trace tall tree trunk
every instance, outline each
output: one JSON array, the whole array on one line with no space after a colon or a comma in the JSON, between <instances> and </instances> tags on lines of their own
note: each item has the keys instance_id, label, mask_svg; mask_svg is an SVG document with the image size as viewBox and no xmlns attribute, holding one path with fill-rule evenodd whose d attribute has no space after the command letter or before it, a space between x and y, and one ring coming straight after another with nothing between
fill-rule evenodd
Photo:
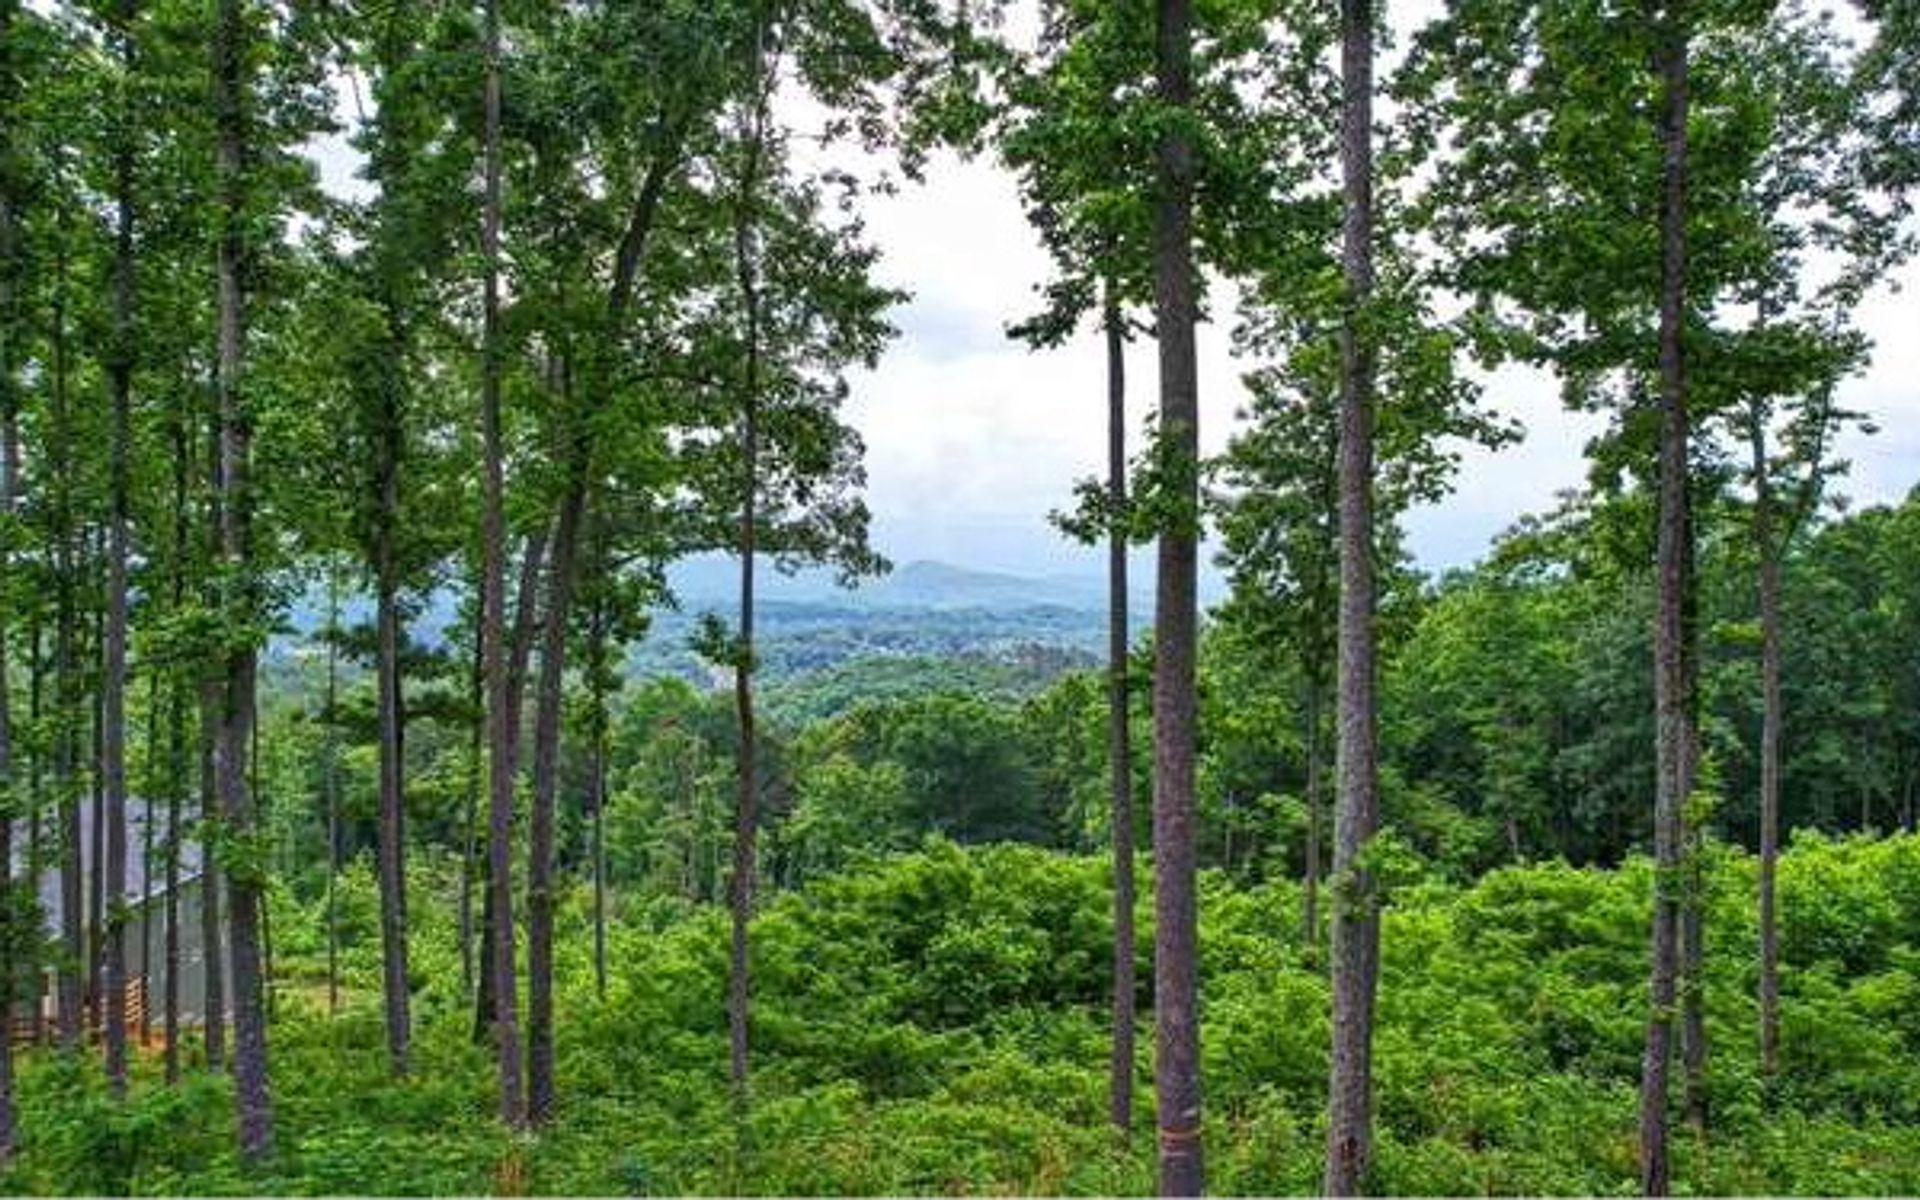
<instances>
[{"instance_id":1,"label":"tall tree trunk","mask_svg":"<svg viewBox=\"0 0 1920 1200\"><path fill-rule=\"evenodd\" d=\"M341 820L340 801L337 690L339 640L339 580L336 568L330 561L327 570L328 587L327 654L323 704L325 733L323 777L327 845L325 903L328 1005L329 1016L337 1015L339 1008L339 983L338 876L340 868Z\"/></svg>"},{"instance_id":2,"label":"tall tree trunk","mask_svg":"<svg viewBox=\"0 0 1920 1200\"><path fill-rule=\"evenodd\" d=\"M473 632L473 654L469 683L469 700L471 715L465 805L462 821L461 887L457 919L462 969L462 996L472 998L476 986L473 903L479 841L477 825L480 797L484 784L483 756L486 748L485 601L485 579L483 569L476 581L476 603Z\"/></svg>"},{"instance_id":3,"label":"tall tree trunk","mask_svg":"<svg viewBox=\"0 0 1920 1200\"><path fill-rule=\"evenodd\" d=\"M579 532L586 500L587 464L582 460L585 445L576 432L569 450L569 480L559 513L548 566L547 595L536 702L533 775L534 793L530 837L528 900L528 1106L530 1119L539 1124L551 1116L555 1097L553 1027L554 832L560 773L559 751L564 697L565 655ZM562 387L562 405L568 405L570 388Z\"/></svg>"},{"instance_id":4,"label":"tall tree trunk","mask_svg":"<svg viewBox=\"0 0 1920 1200\"><path fill-rule=\"evenodd\" d=\"M768 12L759 3L753 7L756 27L750 67L751 105L745 119L746 154L737 194L734 230L734 263L744 325L741 414L742 488L738 527L739 581L739 642L735 649L734 684L737 730L735 838L730 886L731 936L728 998L730 1070L737 1136L744 1137L748 1098L750 995L749 927L754 903L759 791L753 681L755 643L755 556L757 552L760 430L761 313L758 194L765 144L770 85L767 76Z\"/></svg>"},{"instance_id":5,"label":"tall tree trunk","mask_svg":"<svg viewBox=\"0 0 1920 1200\"><path fill-rule=\"evenodd\" d=\"M246 51L242 0L219 0L214 44L217 169L221 215L216 250L218 338L217 394L222 428L221 447L222 478L221 539L233 615L251 620L259 608L258 586L252 577L252 418L241 383L245 312L243 291L245 118L242 110ZM234 997L236 1116L241 1153L251 1163L260 1163L272 1151L273 1125L269 1088L260 924L264 882L264 865L250 862L229 873L229 920ZM246 770L256 699L257 651L250 641L228 647L214 771L223 815L233 837L244 843L254 832L254 805Z\"/></svg>"},{"instance_id":6,"label":"tall tree trunk","mask_svg":"<svg viewBox=\"0 0 1920 1200\"><path fill-rule=\"evenodd\" d=\"M1103 313L1108 373L1108 499L1112 524L1108 533L1108 756L1114 884L1111 1003L1110 1122L1126 1141L1132 1129L1135 1046L1135 929L1134 826L1128 674L1130 641L1129 621L1127 500L1125 340L1124 316L1109 283Z\"/></svg>"},{"instance_id":7,"label":"tall tree trunk","mask_svg":"<svg viewBox=\"0 0 1920 1200\"><path fill-rule=\"evenodd\" d=\"M749 1011L750 995L748 935L753 903L759 788L752 673L754 606L755 503L758 433L754 384L750 384L742 424L746 486L740 520L740 633L734 672L735 705L738 727L736 820L730 895L732 922L729 987L730 1074L737 1109L744 1113L749 1063ZM757 351L751 343L747 354L749 376L756 374Z\"/></svg>"},{"instance_id":8,"label":"tall tree trunk","mask_svg":"<svg viewBox=\"0 0 1920 1200\"><path fill-rule=\"evenodd\" d=\"M229 1004L227 969L230 958L226 873L218 852L224 823L216 762L224 699L218 642L207 645L199 682L200 726L198 752L200 782L199 815L202 867L203 1046L206 1065L210 1070L223 1070L227 1059L226 1032ZM204 550L207 569L202 585L203 601L211 611L218 611L223 601L219 588L219 566L223 556L221 537L225 499L222 423L217 398L206 412L206 534Z\"/></svg>"},{"instance_id":9,"label":"tall tree trunk","mask_svg":"<svg viewBox=\"0 0 1920 1200\"><path fill-rule=\"evenodd\" d=\"M169 687L169 763L166 818L164 982L163 1011L165 1078L170 1085L179 1079L180 986L181 942L179 923L180 909L182 828L189 773L188 720L189 697L182 663L171 664ZM172 523L171 605L173 613L184 613L192 542L189 486L192 470L192 405L183 403L175 412L172 427L173 508Z\"/></svg>"},{"instance_id":10,"label":"tall tree trunk","mask_svg":"<svg viewBox=\"0 0 1920 1200\"><path fill-rule=\"evenodd\" d=\"M1154 238L1159 370L1159 466L1178 508L1159 534L1153 705L1154 722L1155 994L1159 1188L1163 1195L1197 1195L1204 1191L1198 1010L1195 809L1198 470L1198 408L1195 336L1197 278L1193 260L1193 149L1189 135L1176 122L1163 133L1158 146ZM1192 102L1192 0L1159 0L1156 27L1157 88L1160 101L1172 110L1186 110Z\"/></svg>"},{"instance_id":11,"label":"tall tree trunk","mask_svg":"<svg viewBox=\"0 0 1920 1200\"><path fill-rule=\"evenodd\" d=\"M38 882L46 868L46 854L43 842L43 827L45 823L44 770L45 750L42 742L31 756L28 783L29 793L27 867L36 889L32 907L37 919L42 919L37 894ZM34 606L29 614L29 718L32 729L43 729L45 660L39 607ZM47 1038L45 1014L46 980L40 953L34 953L30 960L33 964L30 1022L30 1043L35 1046L45 1045Z\"/></svg>"},{"instance_id":12,"label":"tall tree trunk","mask_svg":"<svg viewBox=\"0 0 1920 1200\"><path fill-rule=\"evenodd\" d=\"M521 711L524 681L539 626L537 600L548 539L543 535L528 535L523 551L512 625L512 637L506 655L506 722L510 732L505 769L517 788L520 756ZM492 969L494 914L491 886L483 894L478 957L482 966L476 991L475 1040L490 1037L496 1004L494 988L496 977ZM489 721L493 710L489 701Z\"/></svg>"},{"instance_id":13,"label":"tall tree trunk","mask_svg":"<svg viewBox=\"0 0 1920 1200\"><path fill-rule=\"evenodd\" d=\"M146 1002L141 1005L137 1037L142 1046L150 1045L152 1032L154 951L155 871L156 857L154 796L149 782L140 820L141 835L140 956L140 977L146 986ZM163 713L160 671L154 670L148 676L148 703L145 742L146 779L151 782L155 775L154 763L162 743L161 725Z\"/></svg>"},{"instance_id":14,"label":"tall tree trunk","mask_svg":"<svg viewBox=\"0 0 1920 1200\"><path fill-rule=\"evenodd\" d=\"M101 602L93 611L94 618L86 656L95 668L89 711L89 726L91 743L89 780L90 816L86 828L89 845L84 860L87 895L86 949L87 972L85 996L88 1034L101 1037L104 1012L104 952L106 921L105 861L106 809L105 784L105 696L102 684L106 671L106 598L103 590L98 594ZM88 554L89 579L101 578L97 572L105 568L104 555ZM104 549L104 538L87 540Z\"/></svg>"},{"instance_id":15,"label":"tall tree trunk","mask_svg":"<svg viewBox=\"0 0 1920 1200\"><path fill-rule=\"evenodd\" d=\"M383 1005L390 1074L397 1078L408 1074L411 1024L410 1011L405 836L404 710L401 655L404 635L400 625L398 556L400 411L396 383L383 378L379 427L376 437L378 514L374 536L377 640L376 672L379 746L379 883L381 914Z\"/></svg>"},{"instance_id":16,"label":"tall tree trunk","mask_svg":"<svg viewBox=\"0 0 1920 1200\"><path fill-rule=\"evenodd\" d=\"M135 57L133 0L121 0L116 11L122 76L114 154L115 234L112 310L112 352L107 365L111 396L110 507L102 703L102 769L105 815L103 967L106 1074L112 1096L124 1100L127 1085L126 970L127 861L125 695L127 679L128 549L130 511L131 399L134 365L134 156L131 94Z\"/></svg>"},{"instance_id":17,"label":"tall tree trunk","mask_svg":"<svg viewBox=\"0 0 1920 1200\"><path fill-rule=\"evenodd\" d=\"M604 1002L607 982L607 922L605 816L607 768L608 710L606 690L607 662L607 566L604 546L594 557L598 584L589 631L589 681L591 700L590 798L592 829L592 873L596 996Z\"/></svg>"},{"instance_id":18,"label":"tall tree trunk","mask_svg":"<svg viewBox=\"0 0 1920 1200\"><path fill-rule=\"evenodd\" d=\"M1690 569L1689 429L1683 340L1685 315L1688 63L1686 35L1680 28L1661 28L1657 68L1663 94L1659 125L1663 157L1663 192L1660 214L1662 267L1659 324L1659 363L1661 410L1657 552L1657 613L1654 634L1654 682L1656 713L1655 881L1651 943L1650 1008L1643 1056L1639 1122L1642 1189L1647 1196L1669 1193L1668 1086L1674 1020L1684 845L1683 809L1690 787L1689 747L1693 736L1692 697L1688 694L1686 611Z\"/></svg>"},{"instance_id":19,"label":"tall tree trunk","mask_svg":"<svg viewBox=\"0 0 1920 1200\"><path fill-rule=\"evenodd\" d=\"M53 373L51 437L54 475L56 608L55 651L56 720L55 787L59 829L62 952L56 980L56 1036L63 1051L79 1050L83 1024L84 897L78 768L79 704L76 579L78 568L75 540L73 434L70 390L71 372L67 320L70 263L68 245L72 230L68 204L58 210L54 294L52 308Z\"/></svg>"},{"instance_id":20,"label":"tall tree trunk","mask_svg":"<svg viewBox=\"0 0 1920 1200\"><path fill-rule=\"evenodd\" d=\"M165 1079L169 1085L178 1082L180 1066L179 1055L181 943L179 917L181 827L188 765L186 717L187 698L177 677L170 687L169 714L169 777L167 795L164 871L165 875L162 1008Z\"/></svg>"},{"instance_id":21,"label":"tall tree trunk","mask_svg":"<svg viewBox=\"0 0 1920 1200\"><path fill-rule=\"evenodd\" d=\"M1373 150L1372 145L1374 10L1369 0L1342 0L1343 273L1346 291L1341 343L1341 398L1339 452L1339 546L1337 803L1333 866L1335 885L1331 947L1332 1021L1329 1123L1324 1188L1328 1195L1355 1195L1367 1186L1371 1162L1371 1055L1380 937L1377 893L1363 857L1379 826L1378 795L1373 485L1374 463L1374 353L1368 315L1374 284Z\"/></svg>"},{"instance_id":22,"label":"tall tree trunk","mask_svg":"<svg viewBox=\"0 0 1920 1200\"><path fill-rule=\"evenodd\" d=\"M505 654L504 587L505 554L504 459L501 404L502 348L500 343L501 115L499 0L486 0L484 33L485 189L483 224L484 283L482 413L485 465L485 613L490 743L489 879L491 952L489 966L493 984L493 1024L498 1066L500 1115L509 1129L523 1126L526 1119L518 1022L511 881L515 738Z\"/></svg>"},{"instance_id":23,"label":"tall tree trunk","mask_svg":"<svg viewBox=\"0 0 1920 1200\"><path fill-rule=\"evenodd\" d=\"M18 394L16 390L14 276L16 260L12 130L17 93L11 47L17 0L0 0L0 523L10 523L15 513L19 467ZM9 1025L0 1038L0 1174L10 1166L14 1145L12 1018L17 964L26 956L27 938L14 924L13 859L14 799L19 793L13 744L7 647L15 615L6 600L0 597L0 961L0 1013ZM9 576L12 545L5 534L0 532L0 579ZM24 874L25 887L35 888L39 863L30 853ZM30 811L28 821L37 824L38 811ZM37 661L30 669L37 676Z\"/></svg>"},{"instance_id":24,"label":"tall tree trunk","mask_svg":"<svg viewBox=\"0 0 1920 1200\"><path fill-rule=\"evenodd\" d=\"M206 1066L213 1070L223 1069L226 1057L226 1019L228 1014L226 970L229 940L224 914L225 875L218 858L219 833L222 822L214 756L222 703L219 677L208 671L200 685L199 774L199 823L201 831L201 925L203 977L203 1043Z\"/></svg>"}]
</instances>

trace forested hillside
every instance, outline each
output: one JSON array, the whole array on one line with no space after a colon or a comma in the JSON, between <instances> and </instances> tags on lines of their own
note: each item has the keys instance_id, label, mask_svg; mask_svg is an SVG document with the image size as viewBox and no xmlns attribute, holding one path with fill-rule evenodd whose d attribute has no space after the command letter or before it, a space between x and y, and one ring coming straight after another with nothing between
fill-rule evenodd
<instances>
[{"instance_id":1,"label":"forested hillside","mask_svg":"<svg viewBox=\"0 0 1920 1200\"><path fill-rule=\"evenodd\" d=\"M0 1193L1899 1193L1920 1190L1920 479L1908 341L1871 332L1910 329L1920 155L1920 9L1913 1L1465 0L1413 4L1161 0L0 0ZM1450 520L1464 485L1512 519L1467 565L1442 570L1410 530ZM1045 536L1030 575L926 556L967 523ZM969 170L1014 207L1025 260L988 242L992 206L948 184Z\"/></svg>"}]
</instances>

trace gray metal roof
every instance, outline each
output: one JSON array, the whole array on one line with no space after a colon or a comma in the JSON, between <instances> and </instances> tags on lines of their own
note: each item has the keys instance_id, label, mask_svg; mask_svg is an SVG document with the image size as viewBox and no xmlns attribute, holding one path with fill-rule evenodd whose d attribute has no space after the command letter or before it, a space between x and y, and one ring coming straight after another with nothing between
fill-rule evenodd
<instances>
[{"instance_id":1,"label":"gray metal roof","mask_svg":"<svg viewBox=\"0 0 1920 1200\"><path fill-rule=\"evenodd\" d=\"M156 899L166 892L164 848L166 814L164 805L152 806L141 798L127 798L127 902L136 908L149 894ZM59 825L50 814L44 817L42 828L44 865L36 886L47 932L57 934L61 902L60 876L58 867ZM183 887L197 879L201 872L202 848L190 835L194 815L182 812L179 878ZM87 893L93 873L93 806L90 796L78 803L83 896ZM24 871L30 843L24 821L15 823L13 871ZM151 873L146 853L150 824L153 849Z\"/></svg>"}]
</instances>

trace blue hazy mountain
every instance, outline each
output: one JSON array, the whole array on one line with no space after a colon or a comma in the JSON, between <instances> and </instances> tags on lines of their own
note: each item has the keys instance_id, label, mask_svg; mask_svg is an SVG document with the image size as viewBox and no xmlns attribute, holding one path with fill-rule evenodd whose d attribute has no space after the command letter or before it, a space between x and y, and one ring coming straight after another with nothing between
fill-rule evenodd
<instances>
[{"instance_id":1,"label":"blue hazy mountain","mask_svg":"<svg viewBox=\"0 0 1920 1200\"><path fill-rule=\"evenodd\" d=\"M1087 553L1063 556L1062 571L1042 576L976 569L936 560L914 560L850 588L841 586L832 572L814 569L786 575L765 562L757 578L757 630L762 668L769 680L795 677L859 659L961 659L990 662L1097 662L1105 650L1107 597L1103 558ZM628 668L637 677L668 674L709 681L714 671L691 649L697 624L708 613L731 623L737 615L738 563L732 556L706 553L675 564L668 574L678 605L655 610L647 635L629 647ZM465 606L459 593L444 586L412 600L409 635L429 647L444 648L454 640ZM1134 555L1129 622L1137 638L1152 622L1153 569L1149 556ZM325 593L316 586L297 598L288 611L286 624L299 639L312 638L327 622ZM363 626L373 618L370 598L357 592L342 597L340 619L344 627ZM1202 578L1203 603L1216 600L1223 590L1216 574ZM280 640L278 649L302 655L302 641Z\"/></svg>"},{"instance_id":2,"label":"blue hazy mountain","mask_svg":"<svg viewBox=\"0 0 1920 1200\"><path fill-rule=\"evenodd\" d=\"M1108 601L1104 558L1081 553L1055 573L1030 575L978 569L935 560L915 560L899 565L882 577L858 580L852 588L841 587L831 571L808 569L788 576L764 565L756 580L756 596L770 602L827 606L855 611L875 609L1004 610L1052 608L1104 613ZM672 566L668 578L684 610L732 611L737 605L738 563L731 555L701 554ZM1149 554L1135 553L1130 564L1130 606L1136 614L1150 613L1153 594L1153 564ZM1212 603L1225 593L1218 576L1210 571L1202 574L1202 602Z\"/></svg>"}]
</instances>

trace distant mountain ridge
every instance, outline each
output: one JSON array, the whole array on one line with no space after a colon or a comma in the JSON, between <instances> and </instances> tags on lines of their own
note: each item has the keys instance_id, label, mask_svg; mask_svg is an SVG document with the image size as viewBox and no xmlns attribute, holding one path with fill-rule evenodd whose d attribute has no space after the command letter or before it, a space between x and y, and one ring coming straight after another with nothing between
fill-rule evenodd
<instances>
[{"instance_id":1,"label":"distant mountain ridge","mask_svg":"<svg viewBox=\"0 0 1920 1200\"><path fill-rule=\"evenodd\" d=\"M928 558L905 562L877 579L861 579L853 589L839 587L830 571L811 569L787 576L764 564L757 586L758 595L770 602L802 603L857 610L869 609L1010 610L1046 607L1104 613L1108 602L1104 569L1031 575L972 568ZM738 564L730 555L704 554L684 560L669 569L668 579L686 610L718 609L729 612L737 604ZM1129 583L1130 605L1136 614L1150 613L1153 597L1152 565L1135 562ZM1203 573L1202 602L1210 602L1224 592L1216 575Z\"/></svg>"}]
</instances>

